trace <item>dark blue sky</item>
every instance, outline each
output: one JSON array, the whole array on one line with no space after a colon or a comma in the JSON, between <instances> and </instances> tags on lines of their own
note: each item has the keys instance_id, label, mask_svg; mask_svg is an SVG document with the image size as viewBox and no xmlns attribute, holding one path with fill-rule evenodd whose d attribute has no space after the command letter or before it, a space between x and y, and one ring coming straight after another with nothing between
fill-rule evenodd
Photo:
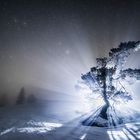
<instances>
[{"instance_id":1,"label":"dark blue sky","mask_svg":"<svg viewBox=\"0 0 140 140\"><path fill-rule=\"evenodd\" d=\"M88 71L95 63L95 58L102 56L107 55L110 48L119 46L120 42L129 41L136 41L140 39L140 0L37 0L1 0L0 3L0 64L1 68L0 77L0 93L9 93L14 96L22 86L35 86L52 90L70 93L74 92L74 85L80 77L81 73ZM134 64L135 59L133 58L129 60L129 64ZM139 54L136 54L137 60L139 59ZM139 63L135 64L139 67Z\"/></svg>"}]
</instances>

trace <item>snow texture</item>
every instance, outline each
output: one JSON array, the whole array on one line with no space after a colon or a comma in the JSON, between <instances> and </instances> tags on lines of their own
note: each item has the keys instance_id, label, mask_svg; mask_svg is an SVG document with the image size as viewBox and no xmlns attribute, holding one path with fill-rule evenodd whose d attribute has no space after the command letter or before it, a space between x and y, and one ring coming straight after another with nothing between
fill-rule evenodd
<instances>
[{"instance_id":1,"label":"snow texture","mask_svg":"<svg viewBox=\"0 0 140 140\"><path fill-rule=\"evenodd\" d=\"M81 120L88 116L84 115L86 114L81 114L77 113L73 110L71 111L68 104L55 101L56 102L47 101L50 103L44 104L20 105L11 107L1 108L0 109L0 140L139 140L140 138L140 122L135 122L127 124L120 125L116 127L112 128L102 127L104 128L85 126L81 125ZM65 105L65 109L62 109L62 106L59 104L63 104L64 107ZM56 107L57 105L57 109L55 109Z\"/></svg>"}]
</instances>

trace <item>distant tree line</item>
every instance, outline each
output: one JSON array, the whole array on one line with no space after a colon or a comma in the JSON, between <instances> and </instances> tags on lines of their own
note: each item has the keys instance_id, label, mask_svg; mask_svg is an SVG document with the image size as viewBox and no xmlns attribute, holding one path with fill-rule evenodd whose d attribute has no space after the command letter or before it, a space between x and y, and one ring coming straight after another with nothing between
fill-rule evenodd
<instances>
[{"instance_id":1,"label":"distant tree line","mask_svg":"<svg viewBox=\"0 0 140 140\"><path fill-rule=\"evenodd\" d=\"M17 97L16 103L17 105L21 104L30 103L35 103L37 99L36 98L34 94L31 94L26 97L26 93L24 87L22 87Z\"/></svg>"},{"instance_id":2,"label":"distant tree line","mask_svg":"<svg viewBox=\"0 0 140 140\"><path fill-rule=\"evenodd\" d=\"M37 100L34 94L31 94L27 95L27 94L24 87L22 87L19 92L16 99L16 105L18 105L28 103L36 103ZM7 94L3 93L0 97L0 107L6 107L4 106L8 105L8 98Z\"/></svg>"}]
</instances>

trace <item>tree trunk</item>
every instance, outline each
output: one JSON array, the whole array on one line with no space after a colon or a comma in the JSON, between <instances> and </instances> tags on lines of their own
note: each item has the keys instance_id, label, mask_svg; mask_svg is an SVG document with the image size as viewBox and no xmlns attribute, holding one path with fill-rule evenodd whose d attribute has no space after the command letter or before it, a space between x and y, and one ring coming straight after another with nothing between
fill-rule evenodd
<instances>
[{"instance_id":1,"label":"tree trunk","mask_svg":"<svg viewBox=\"0 0 140 140\"><path fill-rule=\"evenodd\" d=\"M107 105L106 103L102 108L101 113L100 111L100 116L103 118L107 120L108 118L107 111L109 107L108 103Z\"/></svg>"},{"instance_id":2,"label":"tree trunk","mask_svg":"<svg viewBox=\"0 0 140 140\"><path fill-rule=\"evenodd\" d=\"M105 67L102 73L103 81L103 99L105 103L105 104L102 108L101 113L100 111L100 116L105 119L109 119L107 117L107 111L110 105L108 99L106 92L106 70Z\"/></svg>"}]
</instances>

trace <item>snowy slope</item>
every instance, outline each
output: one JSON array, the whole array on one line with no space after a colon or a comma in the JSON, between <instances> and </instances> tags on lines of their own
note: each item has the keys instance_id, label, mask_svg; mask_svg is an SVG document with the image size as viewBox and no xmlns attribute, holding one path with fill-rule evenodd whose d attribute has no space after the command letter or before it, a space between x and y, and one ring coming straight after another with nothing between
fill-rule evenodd
<instances>
[{"instance_id":1,"label":"snowy slope","mask_svg":"<svg viewBox=\"0 0 140 140\"><path fill-rule=\"evenodd\" d=\"M125 125L119 126L116 128L109 129L105 128L94 127L86 126L82 126L80 122L80 121L86 116L81 114L77 113L75 109L72 110L70 109L71 103L65 102L62 103L58 101L47 101L47 102L39 104L31 104L21 105L10 107L4 108L0 108L0 140L110 140L139 140L140 138L140 124L139 122L131 123Z\"/></svg>"}]
</instances>

